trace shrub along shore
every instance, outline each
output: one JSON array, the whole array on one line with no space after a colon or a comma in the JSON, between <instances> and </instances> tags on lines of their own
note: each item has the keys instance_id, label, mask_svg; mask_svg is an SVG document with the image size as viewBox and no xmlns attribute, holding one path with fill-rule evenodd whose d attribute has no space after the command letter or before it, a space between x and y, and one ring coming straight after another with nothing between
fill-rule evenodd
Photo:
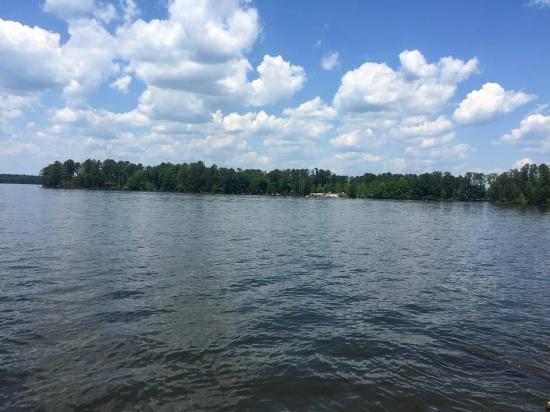
<instances>
[{"instance_id":1,"label":"shrub along shore","mask_svg":"<svg viewBox=\"0 0 550 412\"><path fill-rule=\"evenodd\" d=\"M146 166L125 161L117 161L110 159L103 161L88 159L81 163L69 159L64 162L56 161L41 170L41 184L48 188L74 188L203 193L274 195L306 196L312 193L344 193L351 198L429 200L487 201L509 203L541 205L550 205L550 170L546 164L527 164L519 170L515 169L499 174L467 173L455 177L447 172L437 172L418 174L399 174L387 173L377 174L367 173L361 176L347 176L334 174L330 170L316 169L293 169L265 171L254 169L237 169L212 166L208 167L202 162L177 164L165 163L155 166Z\"/></svg>"}]
</instances>

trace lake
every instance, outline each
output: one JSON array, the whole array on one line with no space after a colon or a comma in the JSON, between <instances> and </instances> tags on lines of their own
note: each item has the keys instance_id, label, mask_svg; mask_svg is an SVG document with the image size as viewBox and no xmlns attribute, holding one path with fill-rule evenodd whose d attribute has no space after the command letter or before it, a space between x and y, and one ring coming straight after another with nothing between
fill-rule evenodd
<instances>
[{"instance_id":1,"label":"lake","mask_svg":"<svg viewBox=\"0 0 550 412\"><path fill-rule=\"evenodd\" d=\"M43 189L29 185L0 185L0 410L91 410L458 410L543 410L550 395L550 214L539 209L498 206L486 203L453 203L269 197Z\"/></svg>"}]
</instances>

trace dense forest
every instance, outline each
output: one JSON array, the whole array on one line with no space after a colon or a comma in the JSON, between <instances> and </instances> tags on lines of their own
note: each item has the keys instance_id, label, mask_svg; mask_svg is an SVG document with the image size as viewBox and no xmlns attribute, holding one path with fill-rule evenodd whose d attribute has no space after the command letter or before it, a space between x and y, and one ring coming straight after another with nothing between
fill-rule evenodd
<instances>
[{"instance_id":1,"label":"dense forest","mask_svg":"<svg viewBox=\"0 0 550 412\"><path fill-rule=\"evenodd\" d=\"M28 175L6 174L0 174L0 183L5 183L28 184L40 184L41 179L40 176Z\"/></svg>"},{"instance_id":2,"label":"dense forest","mask_svg":"<svg viewBox=\"0 0 550 412\"><path fill-rule=\"evenodd\" d=\"M81 163L70 160L50 164L41 171L41 179L43 187L58 188L84 188L203 193L246 194L305 196L313 192L331 193L343 193L353 198L387 199L438 200L479 201L486 200L497 202L544 205L550 204L550 171L548 165L525 165L519 170L515 169L499 174L468 173L458 176L440 172L417 174L367 173L361 176L351 177L335 174L328 170L316 169L294 169L266 171L254 169L237 169L212 166L208 167L202 162L177 164L163 163L154 167L109 159L102 161L88 159Z\"/></svg>"}]
</instances>

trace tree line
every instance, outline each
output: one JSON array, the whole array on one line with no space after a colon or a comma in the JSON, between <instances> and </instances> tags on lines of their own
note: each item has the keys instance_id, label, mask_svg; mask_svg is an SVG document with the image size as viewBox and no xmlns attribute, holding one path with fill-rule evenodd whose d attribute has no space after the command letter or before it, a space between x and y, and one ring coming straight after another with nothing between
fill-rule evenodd
<instances>
[{"instance_id":1,"label":"tree line","mask_svg":"<svg viewBox=\"0 0 550 412\"><path fill-rule=\"evenodd\" d=\"M30 175L7 174L0 174L0 183L26 184L40 184L41 180L40 176Z\"/></svg>"},{"instance_id":2,"label":"tree line","mask_svg":"<svg viewBox=\"0 0 550 412\"><path fill-rule=\"evenodd\" d=\"M448 172L436 172L419 174L367 173L361 176L349 177L321 169L277 169L267 172L256 169L239 169L220 167L213 165L208 167L202 162L177 164L165 163L155 166L146 166L125 161L87 159L82 164L69 159L64 162L57 161L45 167L40 173L42 186L50 188L75 188L206 193L306 196L312 192L329 193L343 193L353 198L384 199L437 200L484 201L544 205L550 204L550 170L546 164L527 164L519 170L515 169L499 174L467 173L455 177Z\"/></svg>"}]
</instances>

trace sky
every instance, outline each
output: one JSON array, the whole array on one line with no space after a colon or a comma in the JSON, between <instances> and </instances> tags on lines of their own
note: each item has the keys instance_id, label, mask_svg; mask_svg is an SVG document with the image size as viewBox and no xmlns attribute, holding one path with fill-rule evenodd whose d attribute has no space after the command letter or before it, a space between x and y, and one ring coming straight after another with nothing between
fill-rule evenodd
<instances>
[{"instance_id":1,"label":"sky","mask_svg":"<svg viewBox=\"0 0 550 412\"><path fill-rule=\"evenodd\" d=\"M458 174L468 171L499 172L528 163L550 163L550 0L310 0L1 0L0 5L0 173L37 173L51 161L71 158L78 162L87 158L128 160L149 165L198 161L237 168L325 168L354 176L369 172L419 173L436 170Z\"/></svg>"}]
</instances>

